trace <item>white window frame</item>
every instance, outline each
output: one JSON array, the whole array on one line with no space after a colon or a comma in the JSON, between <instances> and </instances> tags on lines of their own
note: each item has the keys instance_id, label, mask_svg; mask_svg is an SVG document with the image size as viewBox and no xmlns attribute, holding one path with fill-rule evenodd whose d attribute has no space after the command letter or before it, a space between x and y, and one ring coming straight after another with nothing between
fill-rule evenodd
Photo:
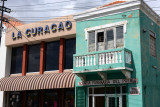
<instances>
[{"instance_id":1,"label":"white window frame","mask_svg":"<svg viewBox=\"0 0 160 107\"><path fill-rule=\"evenodd\" d=\"M85 31L85 40L89 40L89 32L95 31L95 35L97 35L97 32L104 31L104 35L106 34L106 31L109 29L113 29L114 30L114 34L115 36L116 31L115 33L115 27L122 26L123 26L123 38L125 42L125 34L127 29L127 25L128 21L122 21L120 22L119 22L108 24L97 26L89 28L86 28ZM95 51L97 51L97 36L95 36ZM114 47L116 47L116 37L114 36ZM87 42L87 50L89 46L89 42ZM104 38L104 43L106 39L105 35ZM124 45L125 47L125 43L124 41ZM105 45L104 48L106 48ZM89 50L88 51L89 53Z\"/></svg>"},{"instance_id":2,"label":"white window frame","mask_svg":"<svg viewBox=\"0 0 160 107\"><path fill-rule=\"evenodd\" d=\"M94 107L95 99L96 96L106 96L107 98L106 97L107 102L108 102L109 98L111 97L115 97L115 95L115 94L94 94L94 88L103 88L106 86L99 86L95 87L88 87L88 100L87 98L88 102L88 107L89 107L89 99L90 95L92 98L92 102L93 100L92 105ZM117 97L119 97L119 101L120 105L119 107L122 107L122 101L123 101L122 97L123 95L127 95L127 92L125 93L122 92L122 87L126 85L120 85L122 86L118 86L120 87L120 92L121 93L117 94L116 93ZM89 94L89 89L92 88L92 94ZM116 87L114 86L108 86L105 88L110 87ZM107 104L107 107L108 107L108 103ZM126 87L127 87L128 86L126 86Z\"/></svg>"}]
</instances>

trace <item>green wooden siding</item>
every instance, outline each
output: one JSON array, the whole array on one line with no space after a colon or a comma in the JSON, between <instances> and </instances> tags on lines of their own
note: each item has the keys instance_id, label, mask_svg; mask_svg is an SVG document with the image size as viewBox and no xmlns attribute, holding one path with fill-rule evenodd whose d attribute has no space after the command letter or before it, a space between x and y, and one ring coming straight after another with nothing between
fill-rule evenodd
<instances>
[{"instance_id":1,"label":"green wooden siding","mask_svg":"<svg viewBox=\"0 0 160 107\"><path fill-rule=\"evenodd\" d=\"M85 107L86 103L86 92L85 87L76 87L76 107Z\"/></svg>"}]
</instances>

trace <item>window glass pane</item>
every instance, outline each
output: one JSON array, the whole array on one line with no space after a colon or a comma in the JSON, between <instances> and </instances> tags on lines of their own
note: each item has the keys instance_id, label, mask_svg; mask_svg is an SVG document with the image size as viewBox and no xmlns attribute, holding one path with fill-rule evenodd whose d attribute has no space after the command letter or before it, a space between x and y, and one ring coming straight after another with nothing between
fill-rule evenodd
<instances>
[{"instance_id":1,"label":"window glass pane","mask_svg":"<svg viewBox=\"0 0 160 107\"><path fill-rule=\"evenodd\" d=\"M106 94L115 94L115 87L106 87Z\"/></svg>"},{"instance_id":2,"label":"window glass pane","mask_svg":"<svg viewBox=\"0 0 160 107\"><path fill-rule=\"evenodd\" d=\"M19 47L17 48L12 48L12 55L11 68L11 74L22 73L22 63L23 51L23 47Z\"/></svg>"},{"instance_id":3,"label":"window glass pane","mask_svg":"<svg viewBox=\"0 0 160 107\"><path fill-rule=\"evenodd\" d=\"M92 105L93 99L92 101L92 96L89 96L89 107L93 107Z\"/></svg>"},{"instance_id":4,"label":"window glass pane","mask_svg":"<svg viewBox=\"0 0 160 107\"><path fill-rule=\"evenodd\" d=\"M22 107L22 92L10 92L9 95L9 107Z\"/></svg>"},{"instance_id":5,"label":"window glass pane","mask_svg":"<svg viewBox=\"0 0 160 107\"><path fill-rule=\"evenodd\" d=\"M105 50L104 49L104 32L98 32L97 35L97 51Z\"/></svg>"},{"instance_id":6,"label":"window glass pane","mask_svg":"<svg viewBox=\"0 0 160 107\"><path fill-rule=\"evenodd\" d=\"M89 37L88 40L89 38L88 43L88 51L91 52L95 51L95 32L93 31L94 32L89 32Z\"/></svg>"},{"instance_id":7,"label":"window glass pane","mask_svg":"<svg viewBox=\"0 0 160 107\"><path fill-rule=\"evenodd\" d=\"M46 43L46 47L45 62L45 69L46 71L57 70L59 69L59 53L60 41L53 41L55 42Z\"/></svg>"},{"instance_id":8,"label":"window glass pane","mask_svg":"<svg viewBox=\"0 0 160 107\"><path fill-rule=\"evenodd\" d=\"M38 91L29 91L27 92L26 93L26 107L39 107L40 97L41 99L40 95L40 92Z\"/></svg>"},{"instance_id":9,"label":"window glass pane","mask_svg":"<svg viewBox=\"0 0 160 107\"><path fill-rule=\"evenodd\" d=\"M110 30L109 30L106 32L107 36L106 40L107 38L106 43L106 48L109 49L113 49L114 47L114 36L113 29Z\"/></svg>"},{"instance_id":10,"label":"window glass pane","mask_svg":"<svg viewBox=\"0 0 160 107\"><path fill-rule=\"evenodd\" d=\"M94 94L105 94L105 87L101 87L103 88L94 88Z\"/></svg>"},{"instance_id":11,"label":"window glass pane","mask_svg":"<svg viewBox=\"0 0 160 107\"><path fill-rule=\"evenodd\" d=\"M95 107L105 107L105 96L95 96Z\"/></svg>"},{"instance_id":12,"label":"window glass pane","mask_svg":"<svg viewBox=\"0 0 160 107\"><path fill-rule=\"evenodd\" d=\"M122 107L127 107L126 95L123 95L122 98Z\"/></svg>"},{"instance_id":13,"label":"window glass pane","mask_svg":"<svg viewBox=\"0 0 160 107\"><path fill-rule=\"evenodd\" d=\"M93 88L89 88L89 94L93 94L92 91Z\"/></svg>"},{"instance_id":14,"label":"window glass pane","mask_svg":"<svg viewBox=\"0 0 160 107\"><path fill-rule=\"evenodd\" d=\"M45 90L44 95L44 107L59 107L59 97L58 90Z\"/></svg>"},{"instance_id":15,"label":"window glass pane","mask_svg":"<svg viewBox=\"0 0 160 107\"><path fill-rule=\"evenodd\" d=\"M40 45L30 45L32 46L28 46L28 56L27 54L28 58L28 64L27 62L28 67L27 72L38 72L39 71L40 57Z\"/></svg>"},{"instance_id":16,"label":"window glass pane","mask_svg":"<svg viewBox=\"0 0 160 107\"><path fill-rule=\"evenodd\" d=\"M62 107L75 107L75 92L74 88L69 88L71 89L67 88L69 89L63 89L65 90L64 93L64 106Z\"/></svg>"},{"instance_id":17,"label":"window glass pane","mask_svg":"<svg viewBox=\"0 0 160 107\"><path fill-rule=\"evenodd\" d=\"M120 86L116 87L116 93L119 94L120 94L120 87L118 87Z\"/></svg>"},{"instance_id":18,"label":"window glass pane","mask_svg":"<svg viewBox=\"0 0 160 107\"><path fill-rule=\"evenodd\" d=\"M117 35L116 40L116 46L117 48L125 46L124 45L123 32L123 26L118 26L120 27L116 27L116 37Z\"/></svg>"},{"instance_id":19,"label":"window glass pane","mask_svg":"<svg viewBox=\"0 0 160 107\"><path fill-rule=\"evenodd\" d=\"M104 42L104 32L98 32L97 35L98 42Z\"/></svg>"},{"instance_id":20,"label":"window glass pane","mask_svg":"<svg viewBox=\"0 0 160 107\"><path fill-rule=\"evenodd\" d=\"M126 90L126 86L122 86L122 92L124 95L127 91Z\"/></svg>"},{"instance_id":21,"label":"window glass pane","mask_svg":"<svg viewBox=\"0 0 160 107\"><path fill-rule=\"evenodd\" d=\"M73 54L75 54L76 48L76 40L74 37L73 39L69 39L65 40L65 58L64 56L65 60L64 65L64 69L73 69Z\"/></svg>"}]
</instances>

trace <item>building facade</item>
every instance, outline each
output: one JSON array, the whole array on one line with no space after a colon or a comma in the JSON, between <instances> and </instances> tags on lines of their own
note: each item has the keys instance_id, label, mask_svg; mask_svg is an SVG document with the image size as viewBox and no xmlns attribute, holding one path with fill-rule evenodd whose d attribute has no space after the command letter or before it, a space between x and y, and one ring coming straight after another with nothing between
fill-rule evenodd
<instances>
[{"instance_id":1,"label":"building facade","mask_svg":"<svg viewBox=\"0 0 160 107\"><path fill-rule=\"evenodd\" d=\"M7 59L7 53L10 53L10 49L6 47L5 42L6 31L7 29L12 27L11 23L12 24L15 26L18 26L23 25L23 22L20 21L12 17L5 15L3 16L8 19L10 20L8 20L9 22L10 23L3 22L2 26L3 25L2 35L0 39L1 39L0 42L0 60L1 58L0 62L0 66L1 70L0 71L1 71L0 76L0 78L2 78L10 74L8 73L10 72L4 72L7 71L9 69L11 69L7 67L8 63L6 59ZM1 95L0 100L1 98L0 103L0 107L4 107L3 106L5 100L4 99L4 92L2 91L0 91L0 97Z\"/></svg>"},{"instance_id":2,"label":"building facade","mask_svg":"<svg viewBox=\"0 0 160 107\"><path fill-rule=\"evenodd\" d=\"M74 56L74 72L76 75L76 107L159 107L160 102L158 100L160 97L160 76L160 52L159 47L160 39L159 34L160 36L160 18L147 4L142 1L137 0L123 1L118 0L116 1L100 7L94 8L78 14L74 15L74 19L76 20L76 53Z\"/></svg>"},{"instance_id":3,"label":"building facade","mask_svg":"<svg viewBox=\"0 0 160 107\"><path fill-rule=\"evenodd\" d=\"M0 51L1 59L0 67L2 72L0 82L0 94L1 98L0 106L5 107L159 107L160 91L160 51L158 46L160 45L160 18L147 4L139 0L116 0L114 2L76 14L73 16L66 16L29 24L7 29L5 35L2 39L2 44Z\"/></svg>"},{"instance_id":4,"label":"building facade","mask_svg":"<svg viewBox=\"0 0 160 107\"><path fill-rule=\"evenodd\" d=\"M3 99L2 107L75 107L75 75L72 73L73 69L73 54L75 54L76 38L75 40L76 34L76 23L73 19L73 16L65 16L62 17L24 25L16 27L12 27L6 30L5 45L6 51L3 64L4 68L5 74L0 80L0 89L3 94L0 98Z\"/></svg>"}]
</instances>

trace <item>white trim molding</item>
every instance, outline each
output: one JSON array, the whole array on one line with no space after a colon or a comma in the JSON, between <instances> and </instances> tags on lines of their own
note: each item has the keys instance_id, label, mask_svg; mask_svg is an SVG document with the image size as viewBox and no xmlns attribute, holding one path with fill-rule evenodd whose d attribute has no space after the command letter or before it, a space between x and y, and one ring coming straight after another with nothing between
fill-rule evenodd
<instances>
[{"instance_id":1,"label":"white trim molding","mask_svg":"<svg viewBox=\"0 0 160 107\"><path fill-rule=\"evenodd\" d=\"M124 26L124 33L126 33L127 27L127 23L129 22L125 21L121 21L121 22L112 23L98 26L93 27L89 28L86 28L85 31L85 40L89 39L88 38L88 32L102 29L106 28L119 26L122 25Z\"/></svg>"}]
</instances>

